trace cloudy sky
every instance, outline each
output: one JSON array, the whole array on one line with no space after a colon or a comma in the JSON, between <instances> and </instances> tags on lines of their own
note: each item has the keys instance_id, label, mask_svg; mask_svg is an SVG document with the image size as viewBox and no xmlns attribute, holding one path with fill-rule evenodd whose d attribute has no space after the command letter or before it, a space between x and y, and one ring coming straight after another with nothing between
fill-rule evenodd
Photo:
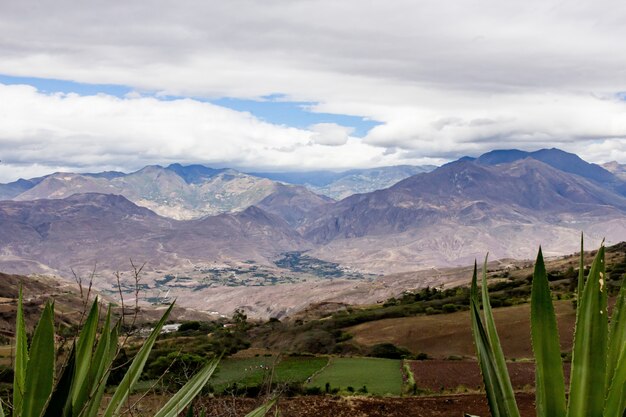
<instances>
[{"instance_id":1,"label":"cloudy sky","mask_svg":"<svg viewBox=\"0 0 626 417\"><path fill-rule=\"evenodd\" d=\"M288 0L108 1L21 1L0 1L0 182L44 174L57 170L96 171L111 169L130 171L148 164L191 163L259 170L339 169L402 164L440 163L498 148L535 149L552 146L577 153L591 162L626 161L626 3L621 1L485 0L439 1Z\"/></svg>"}]
</instances>

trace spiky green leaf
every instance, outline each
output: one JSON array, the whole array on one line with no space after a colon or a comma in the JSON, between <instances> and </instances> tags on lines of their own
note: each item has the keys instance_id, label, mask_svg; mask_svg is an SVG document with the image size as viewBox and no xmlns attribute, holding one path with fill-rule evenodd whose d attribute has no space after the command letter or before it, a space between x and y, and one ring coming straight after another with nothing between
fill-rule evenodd
<instances>
[{"instance_id":1,"label":"spiky green leaf","mask_svg":"<svg viewBox=\"0 0 626 417\"><path fill-rule=\"evenodd\" d=\"M277 400L278 399L272 399L246 415L245 417L264 417L271 408L276 404Z\"/></svg>"},{"instance_id":2,"label":"spiky green leaf","mask_svg":"<svg viewBox=\"0 0 626 417\"><path fill-rule=\"evenodd\" d=\"M23 310L23 292L20 284L18 300L16 323L15 349L14 372L13 397L13 417L21 416L22 412L23 400L25 385L26 370L28 362L28 355L27 338Z\"/></svg>"},{"instance_id":3,"label":"spiky green leaf","mask_svg":"<svg viewBox=\"0 0 626 417\"><path fill-rule=\"evenodd\" d=\"M88 379L90 369L98 359L92 356L97 331L99 316L99 306L97 297L93 303L87 318L79 335L76 347L75 368L75 372L71 394L72 406L75 415L82 409L85 402L90 393L90 388L93 382Z\"/></svg>"},{"instance_id":4,"label":"spiky green leaf","mask_svg":"<svg viewBox=\"0 0 626 417\"><path fill-rule=\"evenodd\" d=\"M106 357L100 368L105 372L98 379L98 384L93 392L87 407L87 410L82 413L81 416L90 417L96 417L100 408L100 405L110 373L112 364L118 351L118 347L119 323L110 331L108 338L107 350L105 353Z\"/></svg>"},{"instance_id":5,"label":"spiky green leaf","mask_svg":"<svg viewBox=\"0 0 626 417\"><path fill-rule=\"evenodd\" d=\"M489 405L492 417L507 417L507 412L502 387L498 379L496 365L492 347L481 320L479 309L477 282L477 267L475 263L471 286L470 299L470 311L472 327L472 332L482 375Z\"/></svg>"},{"instance_id":6,"label":"spiky green leaf","mask_svg":"<svg viewBox=\"0 0 626 417\"><path fill-rule=\"evenodd\" d=\"M568 410L567 417L601 417L605 400L605 391L608 325L607 310L607 294L605 282L605 249L603 244L598 251L590 269L579 304L575 331Z\"/></svg>"},{"instance_id":7,"label":"spiky green leaf","mask_svg":"<svg viewBox=\"0 0 626 417\"><path fill-rule=\"evenodd\" d=\"M494 364L496 368L496 376L502 392L504 405L506 412L505 416L516 417L520 417L519 413L504 356L499 339L489 299L486 273L487 269L487 257L485 257L482 273L482 293L483 313L485 321L485 328L491 347L491 354L494 360Z\"/></svg>"},{"instance_id":8,"label":"spiky green leaf","mask_svg":"<svg viewBox=\"0 0 626 417\"><path fill-rule=\"evenodd\" d=\"M112 397L102 417L110 417L119 415L120 410L139 378L142 372L151 350L161 330L173 308L174 304L172 303L155 327L149 337L148 337L135 357L129 368Z\"/></svg>"},{"instance_id":9,"label":"spiky green leaf","mask_svg":"<svg viewBox=\"0 0 626 417\"><path fill-rule=\"evenodd\" d=\"M531 328L532 344L535 357L536 371L536 401L537 417L564 417L566 413L566 406L565 387L562 362L560 352L558 329L547 276L541 249L538 253L533 276L531 296Z\"/></svg>"},{"instance_id":10,"label":"spiky green leaf","mask_svg":"<svg viewBox=\"0 0 626 417\"><path fill-rule=\"evenodd\" d=\"M624 278L616 303L613 310L609 334L609 344L607 360L607 371L606 386L608 391L604 414L606 417L613 416L621 417L626 407L626 278Z\"/></svg>"},{"instance_id":11,"label":"spiky green leaf","mask_svg":"<svg viewBox=\"0 0 626 417\"><path fill-rule=\"evenodd\" d=\"M34 333L30 351L30 356L26 370L25 383L25 389L21 417L39 417L41 414L52 392L53 386L55 357L54 336L54 316L52 304L47 303L43 311Z\"/></svg>"},{"instance_id":12,"label":"spiky green leaf","mask_svg":"<svg viewBox=\"0 0 626 417\"><path fill-rule=\"evenodd\" d=\"M64 417L69 415L69 411L71 404L71 388L74 375L75 365L75 356L76 348L74 343L73 345L59 380L56 384L54 390L45 410L44 417Z\"/></svg>"},{"instance_id":13,"label":"spiky green leaf","mask_svg":"<svg viewBox=\"0 0 626 417\"><path fill-rule=\"evenodd\" d=\"M219 364L220 358L216 358L212 360L189 380L160 410L156 413L154 417L176 417L180 412L186 408L206 384L213 373Z\"/></svg>"}]
</instances>

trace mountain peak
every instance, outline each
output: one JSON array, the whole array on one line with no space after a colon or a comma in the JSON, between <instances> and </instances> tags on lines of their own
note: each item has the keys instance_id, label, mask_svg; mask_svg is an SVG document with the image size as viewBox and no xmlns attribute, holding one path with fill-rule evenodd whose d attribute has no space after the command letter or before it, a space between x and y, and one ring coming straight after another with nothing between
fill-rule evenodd
<instances>
[{"instance_id":1,"label":"mountain peak","mask_svg":"<svg viewBox=\"0 0 626 417\"><path fill-rule=\"evenodd\" d=\"M196 184L201 183L226 170L224 169L216 169L204 166L199 164L185 165L179 163L169 164L165 169L174 172L182 178L189 184Z\"/></svg>"},{"instance_id":2,"label":"mountain peak","mask_svg":"<svg viewBox=\"0 0 626 417\"><path fill-rule=\"evenodd\" d=\"M580 176L598 183L608 184L606 183L614 184L619 182L615 175L598 165L591 163L585 161L576 154L570 153L557 148L552 148L548 149L542 149L532 152L528 152L515 149L501 150L495 150L484 154L477 158L476 163L483 165L496 165L515 162L521 159L530 158L538 160L559 170Z\"/></svg>"}]
</instances>

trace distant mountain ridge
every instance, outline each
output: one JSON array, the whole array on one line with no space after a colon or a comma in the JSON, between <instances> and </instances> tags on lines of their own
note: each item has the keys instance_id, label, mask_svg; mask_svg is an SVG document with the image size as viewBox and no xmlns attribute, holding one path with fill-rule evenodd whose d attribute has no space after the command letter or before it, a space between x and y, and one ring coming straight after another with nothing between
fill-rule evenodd
<instances>
[{"instance_id":1,"label":"distant mountain ridge","mask_svg":"<svg viewBox=\"0 0 626 417\"><path fill-rule=\"evenodd\" d=\"M0 184L0 200L11 200L26 201L39 199L64 198L77 193L98 193L122 195L137 204L151 209L160 215L180 220L186 220L224 213L241 211L268 198L281 198L276 193L299 194L299 203L304 203L303 198L315 206L329 201L315 193L340 198L359 192L366 192L387 187L415 173L430 170L432 167L417 167L407 166L379 168L367 170L355 170L339 173L325 171L317 173L295 173L290 181L284 181L288 175L253 175L226 168L215 169L201 165L190 165L172 164L166 167L152 165L128 174L114 171L81 174L60 172L29 180L20 180L7 184ZM310 180L317 175L317 183L326 185L318 187L309 184L305 187L300 184L305 177ZM301 205L294 210L309 210Z\"/></svg>"},{"instance_id":2,"label":"distant mountain ridge","mask_svg":"<svg viewBox=\"0 0 626 417\"><path fill-rule=\"evenodd\" d=\"M387 188L410 176L434 170L437 166L429 165L416 166L406 165L393 166L365 169L356 169L340 172L319 171L276 173L253 173L253 175L281 182L305 186L317 194L321 194L336 200L340 200L354 194L361 194Z\"/></svg>"},{"instance_id":3,"label":"distant mountain ridge","mask_svg":"<svg viewBox=\"0 0 626 417\"><path fill-rule=\"evenodd\" d=\"M270 180L253 176L229 169L214 169L198 165L185 166L174 164L164 168L157 165L145 167L138 171L128 174L110 172L98 174L55 173L32 181L23 180L13 183L0 186L0 195L19 201L27 201L41 199L65 198L77 193L98 193L122 195L137 204L146 207L163 216L181 220L244 210L276 192L285 188ZM312 193L303 188L300 192L307 193Z\"/></svg>"}]
</instances>

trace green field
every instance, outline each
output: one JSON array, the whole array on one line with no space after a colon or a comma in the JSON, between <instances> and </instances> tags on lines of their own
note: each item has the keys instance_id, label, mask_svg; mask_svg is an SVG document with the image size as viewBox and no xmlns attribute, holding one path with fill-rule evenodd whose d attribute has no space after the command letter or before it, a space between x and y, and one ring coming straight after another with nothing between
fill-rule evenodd
<instances>
[{"instance_id":1,"label":"green field","mask_svg":"<svg viewBox=\"0 0 626 417\"><path fill-rule=\"evenodd\" d=\"M401 360L369 358L331 358L329 365L313 378L310 384L312 386L317 386L324 390L327 382L331 388L338 388L342 391L347 391L349 387L353 387L356 392L365 385L368 393L376 395L401 395L402 385Z\"/></svg>"},{"instance_id":2,"label":"green field","mask_svg":"<svg viewBox=\"0 0 626 417\"><path fill-rule=\"evenodd\" d=\"M323 357L286 357L279 359L275 357L256 357L241 359L225 359L221 361L216 374L211 379L209 383L218 393L235 384L240 388L261 386L264 382L287 383L293 382L300 383L304 382L316 372L327 364L329 358Z\"/></svg>"}]
</instances>

